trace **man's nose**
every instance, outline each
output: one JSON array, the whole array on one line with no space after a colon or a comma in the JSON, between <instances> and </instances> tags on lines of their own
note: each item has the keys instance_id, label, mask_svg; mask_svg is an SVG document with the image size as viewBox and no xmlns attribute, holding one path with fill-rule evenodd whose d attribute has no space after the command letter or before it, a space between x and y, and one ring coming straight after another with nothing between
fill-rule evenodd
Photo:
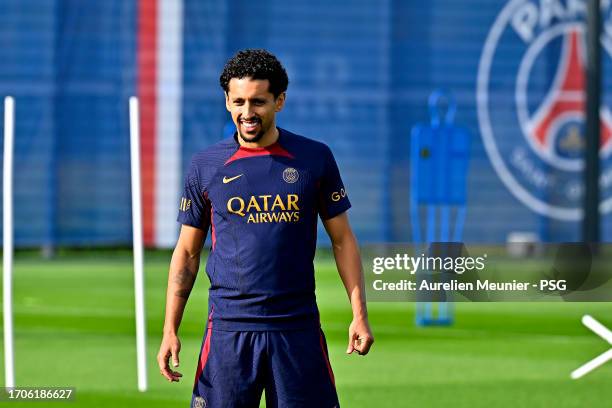
<instances>
[{"instance_id":1,"label":"man's nose","mask_svg":"<svg viewBox=\"0 0 612 408\"><path fill-rule=\"evenodd\" d=\"M242 113L243 117L248 118L252 117L254 112L254 108L253 104L246 102L243 106L243 111Z\"/></svg>"}]
</instances>

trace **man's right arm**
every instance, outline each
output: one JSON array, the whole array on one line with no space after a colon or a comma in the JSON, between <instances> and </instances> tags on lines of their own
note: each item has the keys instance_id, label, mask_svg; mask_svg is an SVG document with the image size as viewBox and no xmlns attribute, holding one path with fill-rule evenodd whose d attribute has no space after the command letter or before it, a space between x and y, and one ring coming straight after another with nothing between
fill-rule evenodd
<instances>
[{"instance_id":1,"label":"man's right arm","mask_svg":"<svg viewBox=\"0 0 612 408\"><path fill-rule=\"evenodd\" d=\"M182 225L178 241L172 256L169 272L166 299L166 308L162 342L157 358L161 374L170 381L179 381L182 374L169 368L169 360L171 356L173 366L178 367L179 363L180 341L178 337L178 332L187 300L195 282L199 267L201 250L206 237L206 231L186 225Z\"/></svg>"}]
</instances>

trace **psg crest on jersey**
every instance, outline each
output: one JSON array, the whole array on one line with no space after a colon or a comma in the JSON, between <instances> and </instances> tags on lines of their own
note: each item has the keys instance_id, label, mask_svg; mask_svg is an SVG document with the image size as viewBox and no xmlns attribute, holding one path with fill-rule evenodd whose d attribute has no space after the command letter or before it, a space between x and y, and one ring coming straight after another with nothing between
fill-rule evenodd
<instances>
[{"instance_id":1,"label":"psg crest on jersey","mask_svg":"<svg viewBox=\"0 0 612 408\"><path fill-rule=\"evenodd\" d=\"M491 27L480 58L477 83L477 104L480 130L487 153L495 171L512 194L535 212L558 219L570 221L580 219L584 190L583 177L585 137L585 121L584 108L586 101L584 72L586 60L585 32L586 0L511 0L504 6ZM602 88L600 157L601 161L601 210L605 213L612 211L612 78L605 74ZM602 71L612 72L612 1L603 0Z\"/></svg>"},{"instance_id":2,"label":"psg crest on jersey","mask_svg":"<svg viewBox=\"0 0 612 408\"><path fill-rule=\"evenodd\" d=\"M294 168L289 167L284 170L282 174L283 178L284 181L291 184L296 182L298 180L299 176L299 175L298 171Z\"/></svg>"},{"instance_id":3,"label":"psg crest on jersey","mask_svg":"<svg viewBox=\"0 0 612 408\"><path fill-rule=\"evenodd\" d=\"M206 400L202 397L200 396L196 396L193 401L193 408L206 408L207 406Z\"/></svg>"}]
</instances>

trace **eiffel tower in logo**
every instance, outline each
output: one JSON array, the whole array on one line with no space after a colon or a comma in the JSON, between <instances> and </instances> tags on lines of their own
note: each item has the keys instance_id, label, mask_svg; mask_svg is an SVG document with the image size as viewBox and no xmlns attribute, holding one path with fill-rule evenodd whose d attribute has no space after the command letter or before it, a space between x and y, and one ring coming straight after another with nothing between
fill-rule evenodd
<instances>
[{"instance_id":1,"label":"eiffel tower in logo","mask_svg":"<svg viewBox=\"0 0 612 408\"><path fill-rule=\"evenodd\" d=\"M582 130L584 121L585 93L584 64L582 58L582 43L581 32L577 29L573 29L565 35L562 55L552 87L542 103L530 120L528 128L537 148L548 150L556 143L563 151L577 153L581 153L584 147L584 137ZM601 128L600 151L609 149L612 144L612 115L607 106L602 106L600 110Z\"/></svg>"}]
</instances>

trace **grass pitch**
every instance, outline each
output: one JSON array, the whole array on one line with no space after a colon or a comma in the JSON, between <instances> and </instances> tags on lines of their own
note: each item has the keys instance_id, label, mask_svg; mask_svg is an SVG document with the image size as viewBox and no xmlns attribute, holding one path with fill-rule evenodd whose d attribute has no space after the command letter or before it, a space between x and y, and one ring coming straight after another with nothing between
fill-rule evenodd
<instances>
[{"instance_id":1,"label":"grass pitch","mask_svg":"<svg viewBox=\"0 0 612 408\"><path fill-rule=\"evenodd\" d=\"M612 362L577 381L569 380L570 371L608 349L608 345L580 324L581 315L588 313L612 328L612 303L551 303L455 304L456 324L449 328L415 328L414 323L414 305L403 303L371 303L368 308L376 342L369 356L344 355L351 313L345 293L329 254L317 259L317 297L342 407L551 407L587 407L608 406L612 400ZM36 255L20 253L16 258L14 276L14 308L16 381L19 386L76 386L76 400L71 403L14 403L10 406L133 407L187 407L206 318L208 280L203 267L188 303L180 333L182 344L180 371L184 374L183 382L170 384L159 375L155 359L161 336L169 252L147 252L146 257L146 292L149 392L136 392L135 328L132 267L130 252L95 252L64 253L51 260L42 260Z\"/></svg>"}]
</instances>

